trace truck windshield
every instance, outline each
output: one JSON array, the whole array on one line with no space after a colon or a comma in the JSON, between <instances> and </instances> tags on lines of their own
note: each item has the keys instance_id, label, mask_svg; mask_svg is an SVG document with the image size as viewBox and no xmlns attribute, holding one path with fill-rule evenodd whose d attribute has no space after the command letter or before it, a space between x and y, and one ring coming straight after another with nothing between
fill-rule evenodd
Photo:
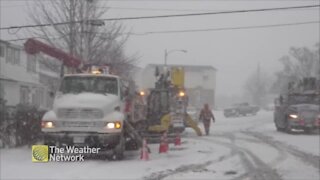
<instances>
[{"instance_id":1,"label":"truck windshield","mask_svg":"<svg viewBox=\"0 0 320 180\"><path fill-rule=\"evenodd\" d=\"M289 102L289 104L319 104L319 96L313 95L291 95L288 100Z\"/></svg>"},{"instance_id":2,"label":"truck windshield","mask_svg":"<svg viewBox=\"0 0 320 180\"><path fill-rule=\"evenodd\" d=\"M65 77L62 82L60 87L60 91L64 94L76 94L84 92L98 93L105 94L113 94L117 95L118 93L118 86L117 79L112 77L100 77L92 76L94 77L87 76L89 77L79 76L72 76L68 77Z\"/></svg>"}]
</instances>

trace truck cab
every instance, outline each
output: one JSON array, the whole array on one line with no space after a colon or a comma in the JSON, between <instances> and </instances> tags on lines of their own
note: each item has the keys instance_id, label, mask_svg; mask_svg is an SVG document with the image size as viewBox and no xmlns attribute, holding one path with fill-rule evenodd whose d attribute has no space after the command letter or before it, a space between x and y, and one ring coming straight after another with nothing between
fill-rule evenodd
<instances>
[{"instance_id":1,"label":"truck cab","mask_svg":"<svg viewBox=\"0 0 320 180\"><path fill-rule=\"evenodd\" d=\"M309 93L303 92L305 93L293 93L286 96L281 96L279 99L275 100L274 122L276 127L278 131L285 131L289 133L294 129L298 129L303 130L306 132L310 132L320 127L320 119L319 102L320 96L316 93Z\"/></svg>"},{"instance_id":2,"label":"truck cab","mask_svg":"<svg viewBox=\"0 0 320 180\"><path fill-rule=\"evenodd\" d=\"M124 88L122 81L118 76L107 74L88 73L86 74L74 74L66 75L63 77L59 88L55 95L53 108L43 116L41 125L44 136L44 143L48 145L54 145L58 146L71 145L81 146L98 147L112 157L118 159L122 159L125 146L124 127L125 115L121 110L124 106L123 96Z\"/></svg>"}]
</instances>

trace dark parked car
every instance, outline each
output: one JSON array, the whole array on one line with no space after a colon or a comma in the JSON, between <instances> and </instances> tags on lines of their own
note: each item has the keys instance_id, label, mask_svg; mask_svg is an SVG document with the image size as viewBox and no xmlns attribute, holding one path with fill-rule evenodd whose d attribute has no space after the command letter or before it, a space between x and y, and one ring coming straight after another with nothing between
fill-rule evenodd
<instances>
[{"instance_id":1,"label":"dark parked car","mask_svg":"<svg viewBox=\"0 0 320 180\"><path fill-rule=\"evenodd\" d=\"M260 109L258 106L253 106L248 104L250 103L239 103L241 104L236 104L229 108L224 109L224 116L227 117L236 117L250 115L256 115L257 113Z\"/></svg>"}]
</instances>

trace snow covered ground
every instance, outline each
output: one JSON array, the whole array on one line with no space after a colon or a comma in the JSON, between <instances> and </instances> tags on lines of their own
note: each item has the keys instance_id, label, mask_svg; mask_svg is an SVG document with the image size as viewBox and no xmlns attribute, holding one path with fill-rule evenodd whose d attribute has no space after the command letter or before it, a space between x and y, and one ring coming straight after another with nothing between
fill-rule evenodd
<instances>
[{"instance_id":1,"label":"snow covered ground","mask_svg":"<svg viewBox=\"0 0 320 180\"><path fill-rule=\"evenodd\" d=\"M158 144L149 144L151 152L149 161L142 161L138 151L127 152L125 160L119 161L87 160L84 162L67 162L31 163L31 149L27 147L12 149L0 149L0 179L162 179L166 180L177 179L226 179L237 180L235 179L258 180L263 179L268 180L275 179L290 180L288 179L309 180L320 180L319 162L320 138L319 134L306 135L304 134L286 134L277 132L273 124L272 116L272 112L260 112L257 116L234 118L224 118L221 112L215 112L216 122L211 128L211 132L210 136L197 137L194 131L189 129L183 134L181 147L174 147L171 143L169 152L166 154L158 154Z\"/></svg>"}]
</instances>

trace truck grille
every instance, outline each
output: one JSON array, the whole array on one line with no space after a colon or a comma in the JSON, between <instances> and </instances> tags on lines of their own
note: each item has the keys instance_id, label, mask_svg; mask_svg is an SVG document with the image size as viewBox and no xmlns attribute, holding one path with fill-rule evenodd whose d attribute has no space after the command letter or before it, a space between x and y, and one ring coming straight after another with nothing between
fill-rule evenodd
<instances>
[{"instance_id":1,"label":"truck grille","mask_svg":"<svg viewBox=\"0 0 320 180\"><path fill-rule=\"evenodd\" d=\"M75 121L64 121L62 122L61 122L60 126L63 127L103 127L107 124L104 122L91 122Z\"/></svg>"},{"instance_id":2,"label":"truck grille","mask_svg":"<svg viewBox=\"0 0 320 180\"><path fill-rule=\"evenodd\" d=\"M103 118L103 112L99 109L82 108L80 109L65 108L61 109L58 109L58 113L57 114L58 118L74 119L78 118L79 119L99 119Z\"/></svg>"},{"instance_id":3,"label":"truck grille","mask_svg":"<svg viewBox=\"0 0 320 180\"><path fill-rule=\"evenodd\" d=\"M317 118L318 113L315 111L302 111L304 112L300 112L301 116L301 118L308 122L312 122L316 120Z\"/></svg>"}]
</instances>

